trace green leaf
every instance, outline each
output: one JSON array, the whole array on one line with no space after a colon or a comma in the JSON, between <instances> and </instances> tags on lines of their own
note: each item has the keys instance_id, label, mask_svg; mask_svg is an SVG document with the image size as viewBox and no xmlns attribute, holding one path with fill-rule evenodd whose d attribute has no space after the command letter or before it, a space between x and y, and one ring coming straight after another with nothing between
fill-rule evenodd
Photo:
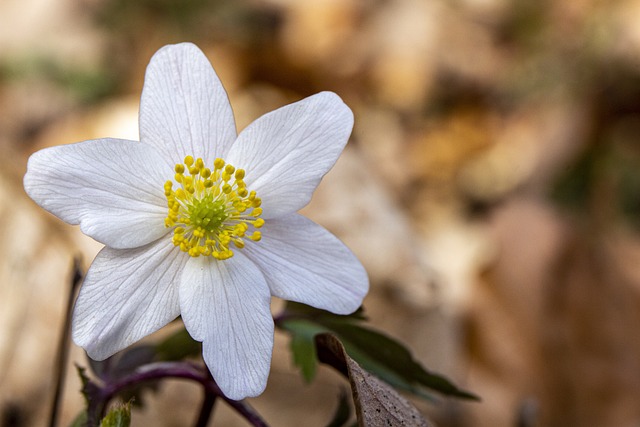
<instances>
[{"instance_id":1,"label":"green leaf","mask_svg":"<svg viewBox=\"0 0 640 427\"><path fill-rule=\"evenodd\" d=\"M77 372L80 377L82 385L81 392L85 399L86 409L84 412L84 421L80 426L93 426L97 425L99 418L104 406L104 403L101 394L101 388L86 375L86 368L76 365ZM72 426L75 427L82 414L77 417Z\"/></svg>"},{"instance_id":2,"label":"green leaf","mask_svg":"<svg viewBox=\"0 0 640 427\"><path fill-rule=\"evenodd\" d=\"M320 323L327 320L336 320L344 322L358 322L367 320L366 315L365 317L363 307L361 307L353 313L348 315L339 315L323 310L317 309L313 307L300 303L288 301L283 315L285 320L288 318L304 318L318 321Z\"/></svg>"},{"instance_id":3,"label":"green leaf","mask_svg":"<svg viewBox=\"0 0 640 427\"><path fill-rule=\"evenodd\" d=\"M290 348L293 355L294 364L300 368L303 378L309 384L315 376L317 365L316 351L314 338L316 334L324 332L324 328L318 326L310 322L302 321L292 322L287 325L292 336L290 343Z\"/></svg>"},{"instance_id":4,"label":"green leaf","mask_svg":"<svg viewBox=\"0 0 640 427\"><path fill-rule=\"evenodd\" d=\"M87 386L90 382L90 380L86 374L86 368L82 367L78 365L75 365L77 373L80 378L82 387L81 392L85 400L85 403L88 405L90 397L89 392L87 388Z\"/></svg>"},{"instance_id":5,"label":"green leaf","mask_svg":"<svg viewBox=\"0 0 640 427\"><path fill-rule=\"evenodd\" d=\"M103 418L101 422L100 427L129 427L131 422L131 411L130 404L128 403L115 408L114 408Z\"/></svg>"},{"instance_id":6,"label":"green leaf","mask_svg":"<svg viewBox=\"0 0 640 427\"><path fill-rule=\"evenodd\" d=\"M422 367L412 356L410 352L401 344L393 339L381 333L354 324L332 322L329 328L338 334L344 345L348 354L365 369L375 374L388 383L396 387L428 398L421 389L422 386L446 395L470 399L477 399L476 395L460 389L443 376L431 372Z\"/></svg>"},{"instance_id":7,"label":"green leaf","mask_svg":"<svg viewBox=\"0 0 640 427\"><path fill-rule=\"evenodd\" d=\"M299 303L291 302L287 302L285 314L280 320L276 319L276 324L291 333L290 349L292 353L294 364L300 368L302 376L307 383L311 382L315 376L318 361L317 358L314 338L317 334L331 331L322 325L322 323L333 320L339 320L344 321L351 320L355 321L364 320L363 312L361 308L349 316L339 316L326 311L318 310L309 306Z\"/></svg>"},{"instance_id":8,"label":"green leaf","mask_svg":"<svg viewBox=\"0 0 640 427\"><path fill-rule=\"evenodd\" d=\"M478 399L475 395L459 388L442 375L432 373L421 366L404 346L397 341L381 333L360 325L364 318L361 310L349 316L340 316L297 303L288 303L285 312L277 321L278 326L290 332L292 336L292 343L291 347L296 365L301 367L303 375L307 380L310 365L317 363L317 359L308 355L309 341L319 333L332 332L341 340L348 354L364 368L394 387L404 390L425 398L433 397L424 389L436 391L445 395L468 399Z\"/></svg>"},{"instance_id":9,"label":"green leaf","mask_svg":"<svg viewBox=\"0 0 640 427\"><path fill-rule=\"evenodd\" d=\"M154 361L177 361L182 360L188 357L199 356L202 352L202 347L201 343L194 340L183 327L155 346L156 356Z\"/></svg>"}]
</instances>

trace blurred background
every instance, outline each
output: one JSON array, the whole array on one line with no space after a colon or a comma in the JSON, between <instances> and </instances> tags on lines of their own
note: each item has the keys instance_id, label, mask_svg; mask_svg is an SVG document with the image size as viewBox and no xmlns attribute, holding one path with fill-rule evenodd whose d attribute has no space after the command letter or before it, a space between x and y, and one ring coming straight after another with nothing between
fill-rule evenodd
<instances>
[{"instance_id":1,"label":"blurred background","mask_svg":"<svg viewBox=\"0 0 640 427\"><path fill-rule=\"evenodd\" d=\"M29 154L44 147L106 136L137 139L137 112L144 71L152 53L165 44L191 40L204 50L227 88L240 129L265 112L325 89L337 92L354 111L356 123L351 142L335 168L326 177L305 213L341 237L356 253L369 272L373 288L364 305L373 325L404 342L422 363L482 397L479 404L446 400L416 404L440 426L638 426L640 417L640 1L463 0L0 0L0 427L44 425L53 388L55 346L61 330L73 256L81 255L86 268L101 246L37 207L23 192L21 181ZM345 382L330 369L321 369L315 383L305 386L289 358L287 337L279 333L267 393L251 401L272 426L323 426L329 421ZM201 394L197 386L171 381L145 400L146 407L134 413L133 425L183 426L194 423ZM62 414L62 426L74 418L83 405L73 364L87 365L82 350L72 347ZM212 425L243 426L245 422L220 405Z\"/></svg>"}]
</instances>

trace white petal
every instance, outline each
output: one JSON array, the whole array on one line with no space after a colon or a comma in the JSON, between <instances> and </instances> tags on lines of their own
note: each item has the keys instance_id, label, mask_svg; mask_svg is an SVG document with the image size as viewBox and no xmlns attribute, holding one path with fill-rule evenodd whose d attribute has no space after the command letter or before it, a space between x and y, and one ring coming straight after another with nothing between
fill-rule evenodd
<instances>
[{"instance_id":1,"label":"white petal","mask_svg":"<svg viewBox=\"0 0 640 427\"><path fill-rule=\"evenodd\" d=\"M179 315L178 285L183 267L189 257L175 248L167 237L141 248L121 250L116 250L106 247L98 255L88 271L76 302L73 317L72 337L76 344L85 348L90 357L96 360L102 360L161 328Z\"/></svg>"},{"instance_id":2,"label":"white petal","mask_svg":"<svg viewBox=\"0 0 640 427\"><path fill-rule=\"evenodd\" d=\"M338 239L321 226L298 214L292 214L284 217L267 221L262 229L262 239L258 242L249 242L243 250L246 255L257 264L267 279L272 295L288 300L299 302L339 314L348 314L353 312L361 305L369 287L368 277L362 265L350 250Z\"/></svg>"},{"instance_id":3,"label":"white petal","mask_svg":"<svg viewBox=\"0 0 640 427\"><path fill-rule=\"evenodd\" d=\"M234 167L246 169L245 181L250 190L255 190L263 202L264 218L270 218L297 211L308 203L313 192L322 178L334 164L347 142L353 126L353 115L351 111L336 94L329 92L322 92L262 116L242 131L226 158Z\"/></svg>"},{"instance_id":4,"label":"white petal","mask_svg":"<svg viewBox=\"0 0 640 427\"><path fill-rule=\"evenodd\" d=\"M218 261L209 257L193 258L187 263L180 286L180 306L183 320L188 331L194 339L203 341L203 353L204 359L218 385L227 397L237 400L260 394L265 388L269 371L273 341L274 325L270 310L270 297L269 290L261 273L253 263L237 251L233 257L224 261Z\"/></svg>"},{"instance_id":5,"label":"white petal","mask_svg":"<svg viewBox=\"0 0 640 427\"><path fill-rule=\"evenodd\" d=\"M80 224L82 231L102 243L115 248L130 248L140 246L155 240L167 233L164 223L167 211L163 185L166 179L174 177L172 170L167 168L152 146L133 141L110 139L102 139L48 148L37 152L30 157L24 183L27 194L42 207L70 224Z\"/></svg>"},{"instance_id":6,"label":"white petal","mask_svg":"<svg viewBox=\"0 0 640 427\"><path fill-rule=\"evenodd\" d=\"M218 77L206 57L195 45L188 43L164 46L153 56L147 68L140 106L140 141L157 146L171 167L183 160L186 155L203 158L208 165L217 157L224 157L236 136L235 123L232 110L226 93Z\"/></svg>"}]
</instances>

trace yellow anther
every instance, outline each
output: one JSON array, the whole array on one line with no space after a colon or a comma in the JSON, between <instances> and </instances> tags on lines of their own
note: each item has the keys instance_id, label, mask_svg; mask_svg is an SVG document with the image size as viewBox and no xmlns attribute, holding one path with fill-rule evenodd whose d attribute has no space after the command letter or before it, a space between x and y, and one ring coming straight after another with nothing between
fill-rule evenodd
<instances>
[{"instance_id":1,"label":"yellow anther","mask_svg":"<svg viewBox=\"0 0 640 427\"><path fill-rule=\"evenodd\" d=\"M220 158L215 159L212 169L207 168L203 159L186 156L183 163L176 164L174 180L178 185L174 190L174 182L169 180L163 184L168 208L165 226L173 229L172 243L180 250L193 257L210 256L218 260L226 260L233 256L230 244L241 250L246 245L244 237L258 242L262 235L256 230L264 225L264 220L258 217L262 212L260 199L256 196L256 192L247 190L244 180L245 170L237 169Z\"/></svg>"}]
</instances>

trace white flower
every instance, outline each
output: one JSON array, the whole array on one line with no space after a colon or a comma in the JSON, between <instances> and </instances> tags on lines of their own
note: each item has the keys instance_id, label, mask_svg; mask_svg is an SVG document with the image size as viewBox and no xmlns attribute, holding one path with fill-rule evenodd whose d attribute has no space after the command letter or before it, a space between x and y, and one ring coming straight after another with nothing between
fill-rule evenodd
<instances>
[{"instance_id":1,"label":"white flower","mask_svg":"<svg viewBox=\"0 0 640 427\"><path fill-rule=\"evenodd\" d=\"M221 389L231 399L259 395L266 386L272 351L274 326L270 310L271 295L345 315L357 310L369 288L366 273L354 255L331 233L295 212L307 204L324 174L332 167L350 136L353 114L337 95L326 91L266 114L237 135L232 110L223 86L203 53L191 43L163 47L153 57L147 69L140 107L140 142L106 138L44 149L31 156L24 180L25 190L37 204L70 224L79 224L83 232L107 246L95 258L86 276L74 309L72 337L93 359L103 360L181 316L190 335L203 343L203 358Z\"/></svg>"}]
</instances>

